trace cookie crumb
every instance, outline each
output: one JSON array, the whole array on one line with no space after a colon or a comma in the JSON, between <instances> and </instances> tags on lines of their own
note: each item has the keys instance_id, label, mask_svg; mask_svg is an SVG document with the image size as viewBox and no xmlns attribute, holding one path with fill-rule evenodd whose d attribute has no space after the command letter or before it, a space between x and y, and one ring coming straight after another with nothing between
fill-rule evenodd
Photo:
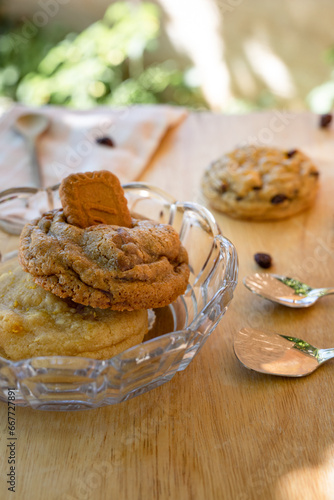
<instances>
[{"instance_id":1,"label":"cookie crumb","mask_svg":"<svg viewBox=\"0 0 334 500\"><path fill-rule=\"evenodd\" d=\"M261 267L267 269L271 267L272 265L272 256L271 258L270 254L264 253L257 253L254 255L254 259L257 264Z\"/></svg>"}]
</instances>

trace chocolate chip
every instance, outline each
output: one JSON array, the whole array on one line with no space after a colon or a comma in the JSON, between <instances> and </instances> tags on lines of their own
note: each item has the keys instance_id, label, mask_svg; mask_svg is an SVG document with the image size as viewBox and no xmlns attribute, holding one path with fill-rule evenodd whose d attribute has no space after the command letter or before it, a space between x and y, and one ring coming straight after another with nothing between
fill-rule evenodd
<instances>
[{"instance_id":1,"label":"chocolate chip","mask_svg":"<svg viewBox=\"0 0 334 500\"><path fill-rule=\"evenodd\" d=\"M286 154L288 158L290 158L294 156L298 151L297 149L292 149L288 151L287 150Z\"/></svg>"},{"instance_id":2,"label":"chocolate chip","mask_svg":"<svg viewBox=\"0 0 334 500\"><path fill-rule=\"evenodd\" d=\"M262 188L262 186L255 186L251 189L258 191L256 190L261 190Z\"/></svg>"},{"instance_id":3,"label":"chocolate chip","mask_svg":"<svg viewBox=\"0 0 334 500\"><path fill-rule=\"evenodd\" d=\"M279 204L283 202L288 199L286 195L284 194L278 194L271 198L271 203L275 205L275 204Z\"/></svg>"},{"instance_id":4,"label":"chocolate chip","mask_svg":"<svg viewBox=\"0 0 334 500\"><path fill-rule=\"evenodd\" d=\"M226 192L228 188L228 184L227 183L223 181L220 186L219 189L219 193L222 194Z\"/></svg>"},{"instance_id":5,"label":"chocolate chip","mask_svg":"<svg viewBox=\"0 0 334 500\"><path fill-rule=\"evenodd\" d=\"M105 136L103 137L96 138L96 142L101 145L104 145L110 147L115 147L115 143L114 142L110 137Z\"/></svg>"},{"instance_id":6,"label":"chocolate chip","mask_svg":"<svg viewBox=\"0 0 334 500\"><path fill-rule=\"evenodd\" d=\"M237 196L236 199L236 201L240 201L244 198L241 196Z\"/></svg>"},{"instance_id":7,"label":"chocolate chip","mask_svg":"<svg viewBox=\"0 0 334 500\"><path fill-rule=\"evenodd\" d=\"M330 124L332 121L332 114L328 113L326 114L324 114L320 115L319 123L319 127L322 128L327 128Z\"/></svg>"},{"instance_id":8,"label":"chocolate chip","mask_svg":"<svg viewBox=\"0 0 334 500\"><path fill-rule=\"evenodd\" d=\"M259 266L266 269L271 267L272 265L272 259L270 255L265 253L257 253L254 255L254 259Z\"/></svg>"},{"instance_id":9,"label":"chocolate chip","mask_svg":"<svg viewBox=\"0 0 334 500\"><path fill-rule=\"evenodd\" d=\"M317 171L312 171L314 172L310 172L309 176L310 174L310 176L319 177L320 173Z\"/></svg>"}]
</instances>

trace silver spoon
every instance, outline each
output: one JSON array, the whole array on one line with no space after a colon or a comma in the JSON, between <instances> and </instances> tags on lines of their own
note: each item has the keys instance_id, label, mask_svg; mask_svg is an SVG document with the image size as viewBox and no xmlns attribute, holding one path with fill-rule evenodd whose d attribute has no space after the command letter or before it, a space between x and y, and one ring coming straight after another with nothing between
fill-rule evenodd
<instances>
[{"instance_id":1,"label":"silver spoon","mask_svg":"<svg viewBox=\"0 0 334 500\"><path fill-rule=\"evenodd\" d=\"M255 371L272 375L291 377L300 377L305 376L313 372L323 363L334 357L334 348L328 349L319 349L300 339L250 328L243 328L236 335L234 341L234 350L237 357L244 366Z\"/></svg>"},{"instance_id":2,"label":"silver spoon","mask_svg":"<svg viewBox=\"0 0 334 500\"><path fill-rule=\"evenodd\" d=\"M315 303L320 298L334 293L334 288L313 288L293 278L267 273L256 273L256 274L248 276L244 279L243 283L249 290L258 295L277 303L294 308L302 308L309 307Z\"/></svg>"},{"instance_id":3,"label":"silver spoon","mask_svg":"<svg viewBox=\"0 0 334 500\"><path fill-rule=\"evenodd\" d=\"M28 114L23 114L18 117L14 125L15 130L25 138L29 152L33 169L32 172L33 182L36 187L42 187L42 175L41 168L36 151L36 138L40 135L49 127L50 120L47 116L37 113L26 113Z\"/></svg>"}]
</instances>

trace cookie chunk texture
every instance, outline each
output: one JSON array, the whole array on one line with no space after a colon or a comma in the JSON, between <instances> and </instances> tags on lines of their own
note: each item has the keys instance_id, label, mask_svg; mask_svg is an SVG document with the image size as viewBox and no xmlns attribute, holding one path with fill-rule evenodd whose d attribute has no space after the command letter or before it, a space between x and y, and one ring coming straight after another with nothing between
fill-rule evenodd
<instances>
[{"instance_id":1,"label":"cookie chunk texture","mask_svg":"<svg viewBox=\"0 0 334 500\"><path fill-rule=\"evenodd\" d=\"M310 207L314 202L319 186L319 172L310 159L299 150L281 150L277 148L267 147L246 146L235 150L223 156L211 164L204 174L202 181L202 190L210 205L232 217L256 220L272 220L290 217Z\"/></svg>"},{"instance_id":2,"label":"cookie chunk texture","mask_svg":"<svg viewBox=\"0 0 334 500\"><path fill-rule=\"evenodd\" d=\"M142 342L148 328L148 316L146 310L141 310L120 312L109 309L93 309L92 307L79 305L70 300L64 300L38 286L30 275L22 270L17 264L8 268L0 276L0 354L4 357L15 361L37 356L59 355L88 357L95 359L108 359L125 350Z\"/></svg>"},{"instance_id":3,"label":"cookie chunk texture","mask_svg":"<svg viewBox=\"0 0 334 500\"><path fill-rule=\"evenodd\" d=\"M109 308L119 311L162 307L172 302L186 290L189 276L188 257L176 231L170 226L147 220L132 219L132 228L108 225L98 225L85 228L80 228L67 223L62 209L47 212L41 218L26 224L21 234L20 242L19 259L23 269L31 274L34 282L56 295L70 298L76 303L104 309Z\"/></svg>"}]
</instances>

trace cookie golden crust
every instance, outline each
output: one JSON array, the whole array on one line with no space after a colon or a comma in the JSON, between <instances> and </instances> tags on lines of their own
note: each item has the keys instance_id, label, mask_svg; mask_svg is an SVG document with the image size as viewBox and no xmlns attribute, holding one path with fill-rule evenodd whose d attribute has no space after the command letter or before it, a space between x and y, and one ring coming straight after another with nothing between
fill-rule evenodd
<instances>
[{"instance_id":1,"label":"cookie golden crust","mask_svg":"<svg viewBox=\"0 0 334 500\"><path fill-rule=\"evenodd\" d=\"M35 284L31 276L23 271L16 263L13 267L8 269L0 277L0 293L1 297L0 316L0 354L4 357L15 361L37 356L59 355L88 357L95 359L108 359L133 346L141 343L147 331L148 325L147 311L143 310L119 312L108 309L94 309L88 306L83 306L76 304L70 300L64 300L47 291Z\"/></svg>"},{"instance_id":2,"label":"cookie golden crust","mask_svg":"<svg viewBox=\"0 0 334 500\"><path fill-rule=\"evenodd\" d=\"M247 146L232 151L211 164L205 173L202 180L202 189L205 196L213 207L233 217L255 220L275 220L290 217L310 207L314 202L319 186L319 172L308 157L297 149L289 151L266 147Z\"/></svg>"},{"instance_id":3,"label":"cookie golden crust","mask_svg":"<svg viewBox=\"0 0 334 500\"><path fill-rule=\"evenodd\" d=\"M171 226L157 223L149 220L140 220L132 219L132 228L106 225L98 225L83 229L67 223L62 209L48 212L39 219L26 224L21 234L20 242L19 259L23 269L30 273L35 283L63 298L69 297L75 302L93 307L114 309L118 311L162 307L172 302L186 290L189 276L188 257L186 251L181 244L177 233Z\"/></svg>"}]
</instances>

